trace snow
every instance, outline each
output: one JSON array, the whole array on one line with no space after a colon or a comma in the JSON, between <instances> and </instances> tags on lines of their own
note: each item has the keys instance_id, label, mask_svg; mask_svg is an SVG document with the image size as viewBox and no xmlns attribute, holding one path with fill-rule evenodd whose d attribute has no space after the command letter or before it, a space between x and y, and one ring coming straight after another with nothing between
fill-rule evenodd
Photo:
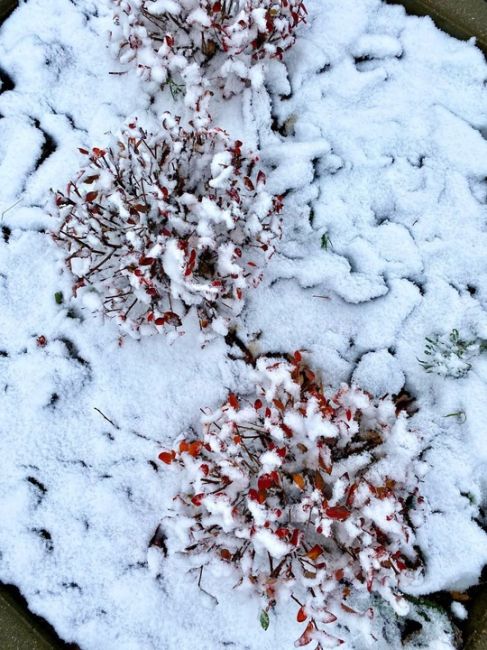
<instances>
[{"instance_id":1,"label":"snow","mask_svg":"<svg viewBox=\"0 0 487 650\"><path fill-rule=\"evenodd\" d=\"M112 57L106 43L111 21L102 0L26 0L0 30L0 67L4 72L0 98L0 210L3 233L0 250L0 580L18 585L32 609L53 624L60 635L87 650L148 650L152 648L287 650L300 633L291 604L278 608L266 633L258 626L259 607L223 577L203 576L202 585L219 603L198 588L198 574L185 572L183 561L147 549L174 488L174 477L156 464L157 453L198 422L201 407L215 408L229 393L249 384L249 370L224 341L225 323L213 324L219 336L201 348L196 321L185 323L186 334L171 341L159 334L139 341L120 337L116 325L92 313L98 297L85 294L82 302L71 299L71 283L59 252L46 233L54 226L44 206L50 189L63 188L82 163L77 147L103 146L130 116L153 119L167 110L185 110L165 91L152 96L153 88ZM252 148L258 146L268 177L267 190L287 194L282 242L265 272L263 283L248 294L238 334L259 353L307 350L330 385L352 380L375 395L396 394L404 387L416 398L417 413L411 421L422 435L426 511L416 535L426 561L426 575L408 589L415 596L443 589L462 590L476 583L487 560L487 537L477 522L487 489L486 399L487 355L478 353L464 378L442 377L421 368L426 336L459 330L487 339L486 199L487 195L487 67L480 50L442 34L428 18L405 17L403 9L374 0L308 0L309 20L284 62L269 65L264 87L247 88L242 96L210 107L214 120ZM449 648L453 642L442 617L433 617L423 636L428 647ZM278 554L274 540L261 540ZM375 647L389 648L393 642L379 641ZM47 341L44 347L35 340L43 334ZM170 555L177 541L167 539ZM53 297L62 291L61 306Z\"/></svg>"}]
</instances>

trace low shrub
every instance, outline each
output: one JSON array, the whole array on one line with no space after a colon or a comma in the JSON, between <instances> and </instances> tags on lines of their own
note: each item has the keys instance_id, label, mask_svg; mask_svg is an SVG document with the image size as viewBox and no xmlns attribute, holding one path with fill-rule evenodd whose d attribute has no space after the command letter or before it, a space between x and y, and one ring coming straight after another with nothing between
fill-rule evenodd
<instances>
[{"instance_id":1,"label":"low shrub","mask_svg":"<svg viewBox=\"0 0 487 650\"><path fill-rule=\"evenodd\" d=\"M169 84L173 87L185 86L189 103L194 104L208 83L222 87L226 96L241 90L243 84L259 85L262 80L259 62L267 58L279 58L294 43L296 27L305 20L306 10L302 0L183 0L179 2L172 0L112 0L114 11L114 26L111 37L115 52L123 63L134 64L142 78L161 84Z\"/></svg>"},{"instance_id":2,"label":"low shrub","mask_svg":"<svg viewBox=\"0 0 487 650\"><path fill-rule=\"evenodd\" d=\"M257 166L257 157L245 150L242 142L232 140L223 129L183 127L179 119L165 113L158 134L148 133L134 121L105 149L80 150L88 161L65 191L55 194L55 212L60 218L60 225L53 237L65 250L67 264L75 277L74 290L83 292L88 305L116 318L124 331L136 336L180 328L183 319L190 309L196 309L202 331L226 334L228 325L243 307L246 291L259 282L263 266L273 251L273 242L280 232L281 197L273 197L265 191L266 176Z\"/></svg>"},{"instance_id":3,"label":"low shrub","mask_svg":"<svg viewBox=\"0 0 487 650\"><path fill-rule=\"evenodd\" d=\"M408 605L400 590L421 571L421 561L415 543L413 520L419 518L422 500L418 492L418 474L422 467L414 461L421 448L417 432L409 429L406 414L397 412L390 398L375 399L358 388L345 385L330 394L297 352L291 359L258 358L254 377L255 393L247 397L231 394L221 407L203 414L201 435L181 439L175 449L161 452L159 460L180 470L182 487L175 499L177 516L168 520L180 530L184 520L185 552L194 556L202 566L212 562L224 562L233 568L237 584L262 598L261 625L268 627L268 610L291 596L298 605L297 620L306 626L295 646L304 646L314 640L317 648L340 646L348 630L359 627L373 638L371 596L382 598L399 614L407 614Z\"/></svg>"}]
</instances>

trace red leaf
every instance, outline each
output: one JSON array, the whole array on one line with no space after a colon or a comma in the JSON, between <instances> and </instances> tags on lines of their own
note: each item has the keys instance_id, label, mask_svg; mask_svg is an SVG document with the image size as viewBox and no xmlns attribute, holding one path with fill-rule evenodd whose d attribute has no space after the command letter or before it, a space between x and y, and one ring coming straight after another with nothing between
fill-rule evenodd
<instances>
[{"instance_id":1,"label":"red leaf","mask_svg":"<svg viewBox=\"0 0 487 650\"><path fill-rule=\"evenodd\" d=\"M349 489L348 491L346 503L347 507L351 507L353 504L355 494L358 488L358 485L354 483Z\"/></svg>"},{"instance_id":2,"label":"red leaf","mask_svg":"<svg viewBox=\"0 0 487 650\"><path fill-rule=\"evenodd\" d=\"M291 428L287 425L283 423L283 424L280 425L282 430L283 430L286 435L286 437L290 438L293 437L293 432Z\"/></svg>"},{"instance_id":3,"label":"red leaf","mask_svg":"<svg viewBox=\"0 0 487 650\"><path fill-rule=\"evenodd\" d=\"M137 204L133 206L132 205L132 209L140 213L147 213L149 212L149 208L147 205L141 204Z\"/></svg>"},{"instance_id":4,"label":"red leaf","mask_svg":"<svg viewBox=\"0 0 487 650\"><path fill-rule=\"evenodd\" d=\"M244 177L243 181L248 190L252 191L256 190L255 189L254 185L249 177Z\"/></svg>"},{"instance_id":5,"label":"red leaf","mask_svg":"<svg viewBox=\"0 0 487 650\"><path fill-rule=\"evenodd\" d=\"M89 155L89 151L83 148L78 148L79 151L84 155Z\"/></svg>"},{"instance_id":6,"label":"red leaf","mask_svg":"<svg viewBox=\"0 0 487 650\"><path fill-rule=\"evenodd\" d=\"M98 176L100 175L96 174L84 178L83 181L84 184L91 184L100 177Z\"/></svg>"},{"instance_id":7,"label":"red leaf","mask_svg":"<svg viewBox=\"0 0 487 650\"><path fill-rule=\"evenodd\" d=\"M301 623L305 621L308 617L303 606L298 610L297 615L297 621Z\"/></svg>"},{"instance_id":8,"label":"red leaf","mask_svg":"<svg viewBox=\"0 0 487 650\"><path fill-rule=\"evenodd\" d=\"M312 635L314 631L314 625L312 621L310 621L307 626L304 632L301 636L295 643L295 647L302 647L307 645L313 641Z\"/></svg>"},{"instance_id":9,"label":"red leaf","mask_svg":"<svg viewBox=\"0 0 487 650\"><path fill-rule=\"evenodd\" d=\"M329 624L334 622L338 619L337 618L334 614L330 612L325 610L322 615L322 622L326 624Z\"/></svg>"},{"instance_id":10,"label":"red leaf","mask_svg":"<svg viewBox=\"0 0 487 650\"><path fill-rule=\"evenodd\" d=\"M258 486L259 490L266 490L272 487L275 483L274 478L271 474L262 474L258 479Z\"/></svg>"},{"instance_id":11,"label":"red leaf","mask_svg":"<svg viewBox=\"0 0 487 650\"><path fill-rule=\"evenodd\" d=\"M150 257L146 257L142 256L139 260L139 264L142 266L148 266L152 265L155 261L155 259Z\"/></svg>"},{"instance_id":12,"label":"red leaf","mask_svg":"<svg viewBox=\"0 0 487 650\"><path fill-rule=\"evenodd\" d=\"M227 561L229 561L232 559L232 555L230 551L229 550L224 548L220 550L220 554L221 558Z\"/></svg>"},{"instance_id":13,"label":"red leaf","mask_svg":"<svg viewBox=\"0 0 487 650\"><path fill-rule=\"evenodd\" d=\"M209 472L209 466L206 464L204 463L200 465L200 469L204 476L208 476Z\"/></svg>"},{"instance_id":14,"label":"red leaf","mask_svg":"<svg viewBox=\"0 0 487 650\"><path fill-rule=\"evenodd\" d=\"M175 458L175 454L174 450L169 452L161 452L158 457L160 460L166 464L171 464Z\"/></svg>"},{"instance_id":15,"label":"red leaf","mask_svg":"<svg viewBox=\"0 0 487 650\"><path fill-rule=\"evenodd\" d=\"M237 398L235 394L231 393L230 393L228 398L228 402L230 406L236 410L240 409L239 408L239 403Z\"/></svg>"},{"instance_id":16,"label":"red leaf","mask_svg":"<svg viewBox=\"0 0 487 650\"><path fill-rule=\"evenodd\" d=\"M203 493L199 493L192 497L191 501L194 505L198 507L201 506L202 501L205 496L205 494Z\"/></svg>"},{"instance_id":17,"label":"red leaf","mask_svg":"<svg viewBox=\"0 0 487 650\"><path fill-rule=\"evenodd\" d=\"M262 401L260 399L256 399L254 403L254 408L257 410L259 410L263 405Z\"/></svg>"},{"instance_id":18,"label":"red leaf","mask_svg":"<svg viewBox=\"0 0 487 650\"><path fill-rule=\"evenodd\" d=\"M267 496L267 494L265 490L259 490L257 497L257 500L259 504L261 504L265 503Z\"/></svg>"},{"instance_id":19,"label":"red leaf","mask_svg":"<svg viewBox=\"0 0 487 650\"><path fill-rule=\"evenodd\" d=\"M309 382L313 383L315 380L315 375L312 371L307 368L304 371L304 373Z\"/></svg>"},{"instance_id":20,"label":"red leaf","mask_svg":"<svg viewBox=\"0 0 487 650\"><path fill-rule=\"evenodd\" d=\"M183 323L182 322L178 314L174 312L170 311L165 311L164 316L165 322L171 325L178 326L179 326Z\"/></svg>"},{"instance_id":21,"label":"red leaf","mask_svg":"<svg viewBox=\"0 0 487 650\"><path fill-rule=\"evenodd\" d=\"M91 191L93 192L88 192L85 197L86 201L88 202L92 202L96 199L98 195L98 191Z\"/></svg>"},{"instance_id":22,"label":"red leaf","mask_svg":"<svg viewBox=\"0 0 487 650\"><path fill-rule=\"evenodd\" d=\"M347 508L340 506L330 507L326 508L325 512L326 516L333 520L344 521L348 519L351 513Z\"/></svg>"},{"instance_id":23,"label":"red leaf","mask_svg":"<svg viewBox=\"0 0 487 650\"><path fill-rule=\"evenodd\" d=\"M257 177L257 184L264 184L266 181L266 177L265 173L261 170L259 170Z\"/></svg>"}]
</instances>

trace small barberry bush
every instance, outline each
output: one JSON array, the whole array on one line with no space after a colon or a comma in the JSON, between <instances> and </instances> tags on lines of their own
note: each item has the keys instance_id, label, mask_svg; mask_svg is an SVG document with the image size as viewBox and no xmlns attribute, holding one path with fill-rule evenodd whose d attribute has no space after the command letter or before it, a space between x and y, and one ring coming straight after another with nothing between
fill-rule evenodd
<instances>
[{"instance_id":1,"label":"small barberry bush","mask_svg":"<svg viewBox=\"0 0 487 650\"><path fill-rule=\"evenodd\" d=\"M113 46L122 63L133 63L142 77L160 84L185 84L189 104L193 105L201 95L207 82L223 88L226 96L240 91L243 84L260 85L262 72L258 63L267 58L279 58L294 43L296 27L305 20L306 10L301 0L113 0L114 10Z\"/></svg>"},{"instance_id":2,"label":"small barberry bush","mask_svg":"<svg viewBox=\"0 0 487 650\"><path fill-rule=\"evenodd\" d=\"M257 157L244 151L242 142L231 140L226 132L218 128L182 127L179 118L164 114L160 131L155 136L140 128L135 120L105 149L79 150L87 157L87 163L65 191L55 194L56 211L62 223L53 237L65 249L67 264L76 278L74 290L85 292L94 306L118 320L123 330L135 336L161 331L177 331L190 308L196 309L202 331L226 334L228 325L242 309L246 290L260 281L262 267L273 251L273 242L280 232L281 197L273 197L265 191L266 176L257 166Z\"/></svg>"},{"instance_id":3,"label":"small barberry bush","mask_svg":"<svg viewBox=\"0 0 487 650\"><path fill-rule=\"evenodd\" d=\"M344 642L343 636L355 628L373 636L370 594L386 600L398 614L407 614L408 605L400 590L422 570L416 547L412 520L420 518L422 498L418 492L418 476L422 468L414 462L420 450L419 436L408 428L406 414L397 412L391 399L376 399L357 388L344 385L336 392L328 396L322 384L297 353L290 359L259 358L255 374L255 394L244 398L231 393L223 406L202 416L202 436L182 439L174 450L162 451L160 460L181 470L183 486L175 500L177 516L168 521L187 522L184 551L206 566L210 561L226 563L234 568L237 585L259 595L263 601L261 623L266 628L269 622L268 612L278 601L292 597L298 605L297 620L306 625L295 646L304 646L314 641L316 648L334 647ZM370 606L360 609L365 597Z\"/></svg>"}]
</instances>

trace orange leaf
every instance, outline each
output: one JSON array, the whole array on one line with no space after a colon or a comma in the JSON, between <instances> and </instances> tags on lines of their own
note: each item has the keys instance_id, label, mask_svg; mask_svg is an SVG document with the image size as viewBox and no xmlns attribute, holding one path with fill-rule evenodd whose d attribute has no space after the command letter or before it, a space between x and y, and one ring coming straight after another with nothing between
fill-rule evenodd
<instances>
[{"instance_id":1,"label":"orange leaf","mask_svg":"<svg viewBox=\"0 0 487 650\"><path fill-rule=\"evenodd\" d=\"M323 552L323 550L321 546L317 545L315 545L306 555L309 559L314 560L318 558Z\"/></svg>"},{"instance_id":2,"label":"orange leaf","mask_svg":"<svg viewBox=\"0 0 487 650\"><path fill-rule=\"evenodd\" d=\"M194 441L188 445L188 452L191 456L195 458L196 457L200 454L202 447L203 443L200 441Z\"/></svg>"},{"instance_id":3,"label":"orange leaf","mask_svg":"<svg viewBox=\"0 0 487 650\"><path fill-rule=\"evenodd\" d=\"M315 474L314 478L314 482L315 488L321 491L322 492L324 492L326 486L323 478L319 471L316 471Z\"/></svg>"},{"instance_id":4,"label":"orange leaf","mask_svg":"<svg viewBox=\"0 0 487 650\"><path fill-rule=\"evenodd\" d=\"M175 454L174 450L169 452L161 452L158 457L160 460L166 464L171 464L175 458Z\"/></svg>"},{"instance_id":5,"label":"orange leaf","mask_svg":"<svg viewBox=\"0 0 487 650\"><path fill-rule=\"evenodd\" d=\"M305 480L302 474L294 474L293 476L293 480L296 485L302 490L304 490L305 486Z\"/></svg>"}]
</instances>

